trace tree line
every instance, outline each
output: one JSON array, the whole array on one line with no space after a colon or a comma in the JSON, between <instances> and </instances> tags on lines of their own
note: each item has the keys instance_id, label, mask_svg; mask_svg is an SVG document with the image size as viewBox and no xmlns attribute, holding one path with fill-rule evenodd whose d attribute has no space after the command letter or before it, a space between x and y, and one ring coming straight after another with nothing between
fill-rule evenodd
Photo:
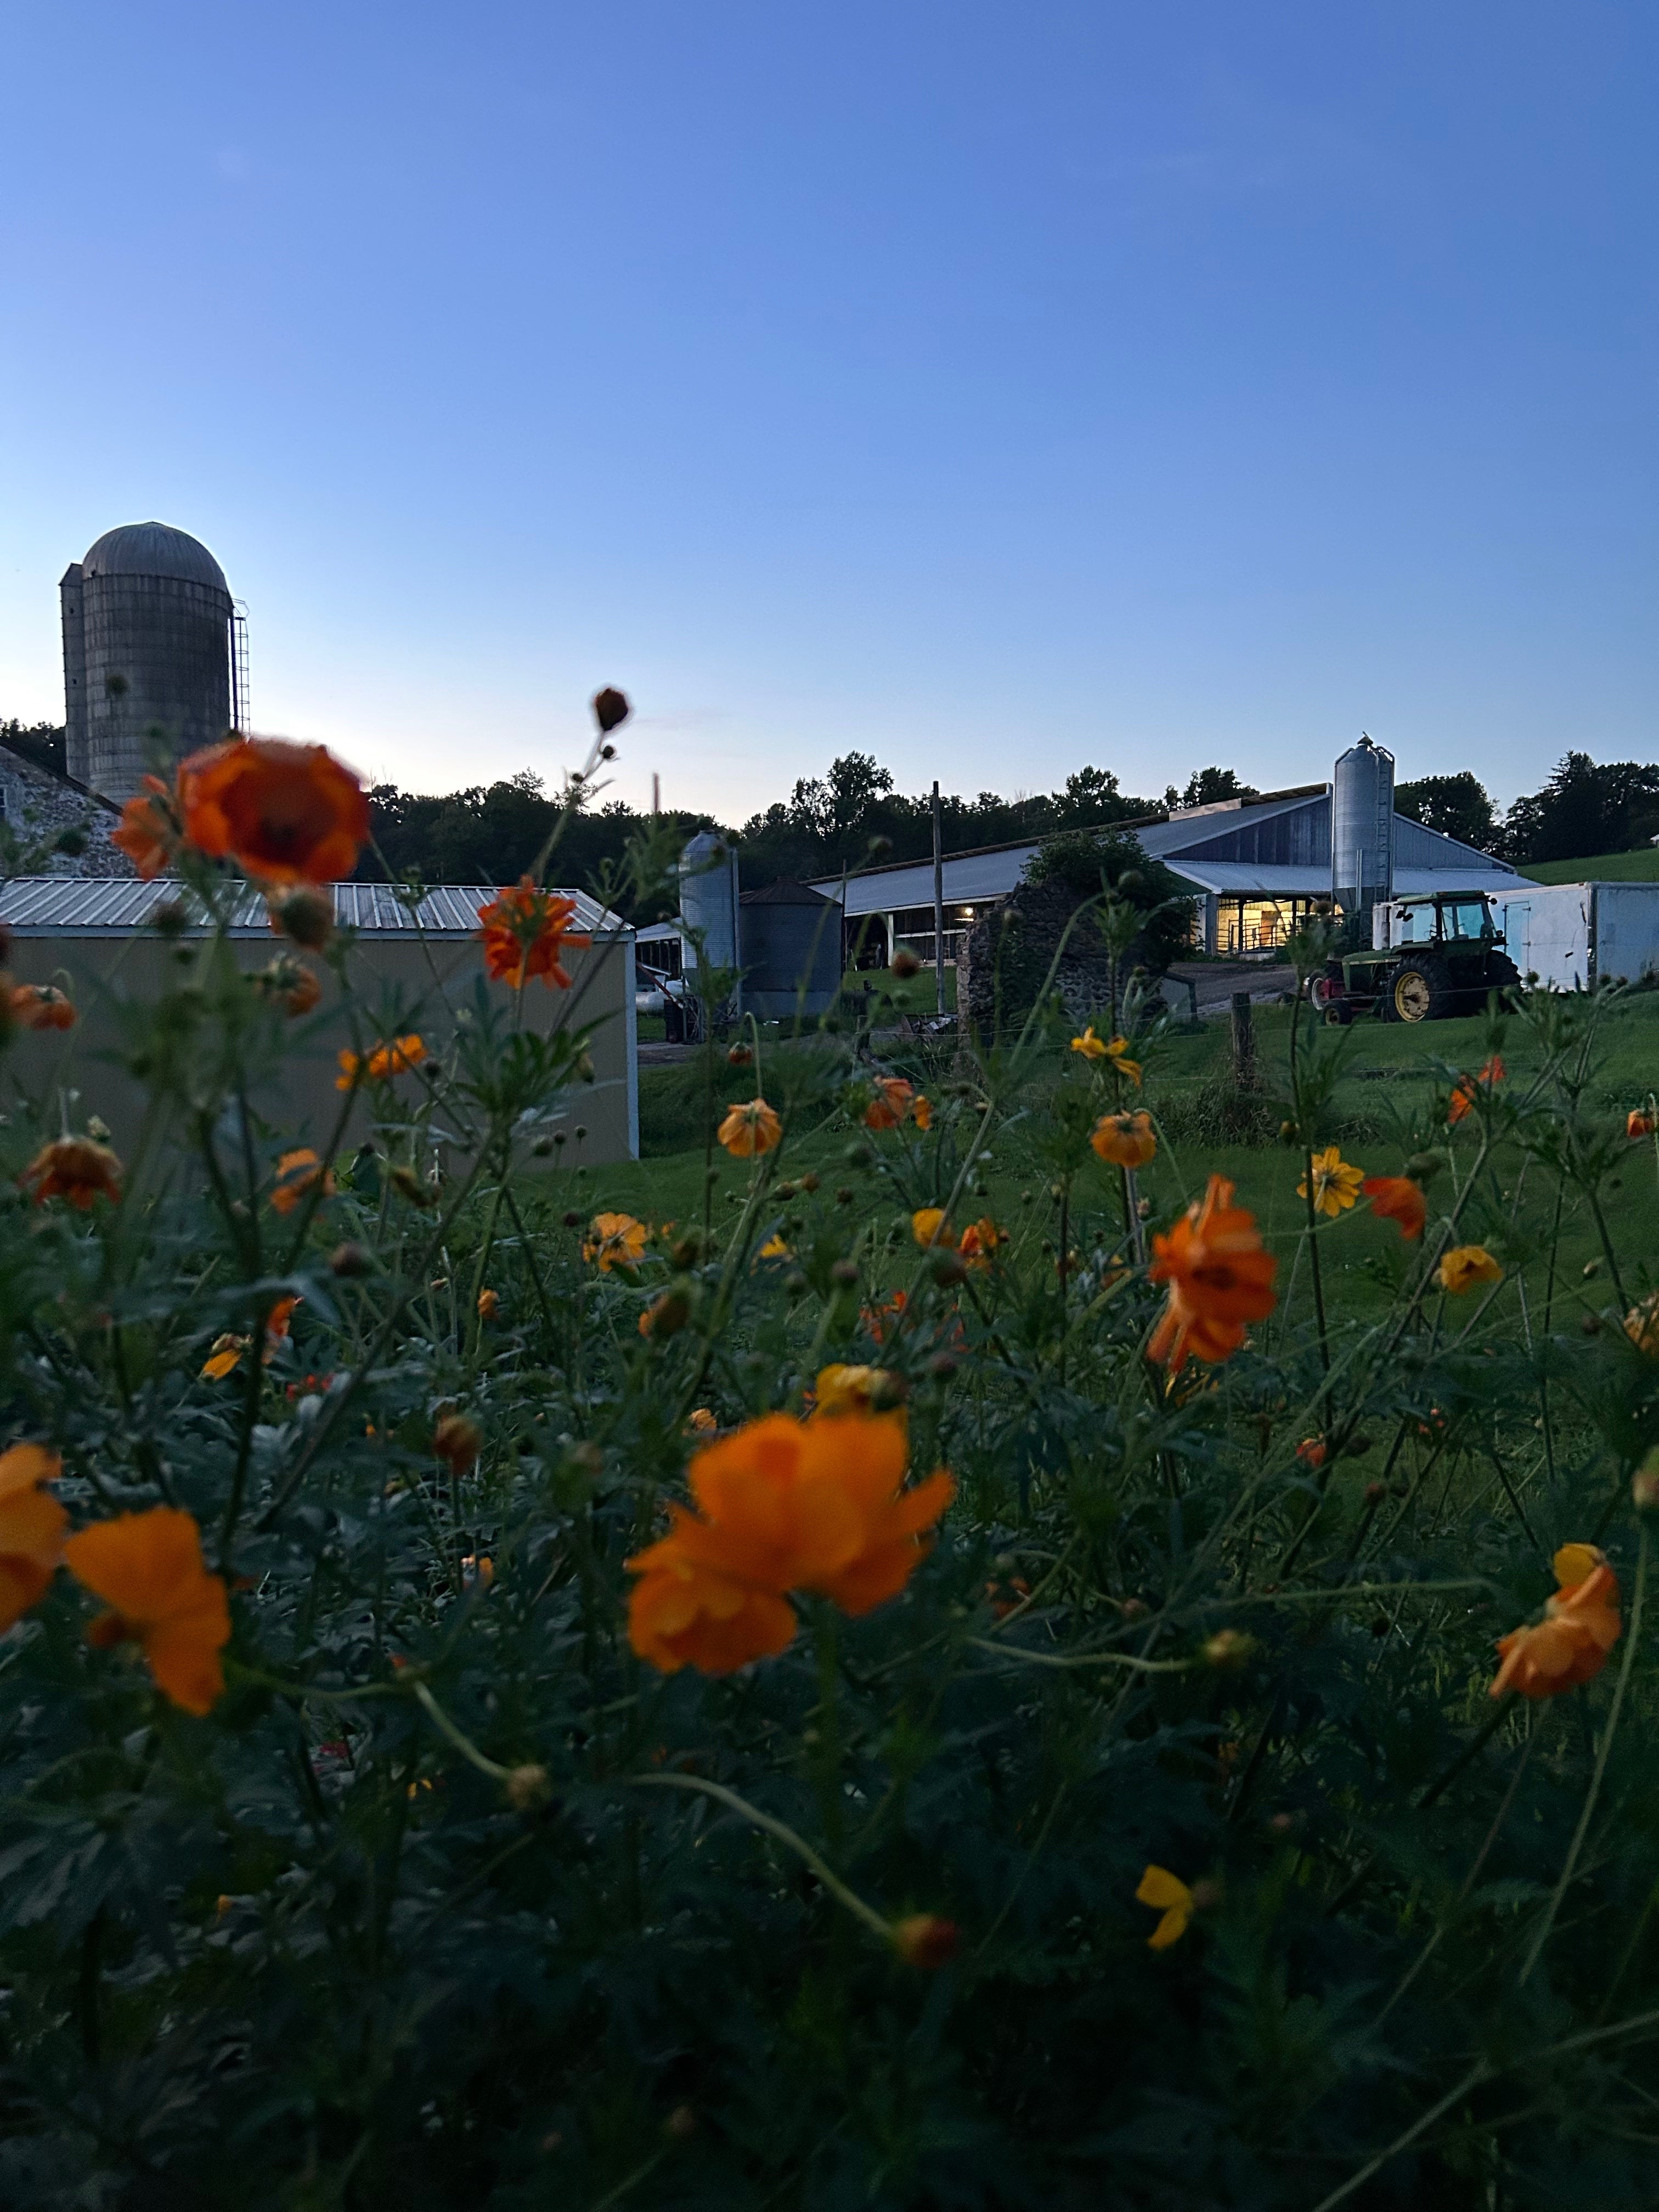
<instances>
[{"instance_id":1,"label":"tree line","mask_svg":"<svg viewBox=\"0 0 1659 2212\"><path fill-rule=\"evenodd\" d=\"M409 793L389 782L370 788L374 837L358 872L370 880L417 876L427 882L507 884L532 866L557 829L556 872L566 882L602 887L633 921L647 922L671 911L663 896L626 883L627 854L645 831L665 850L707 829L739 840L744 882L757 887L784 875L811 879L868 864L875 842L879 858L922 860L932 852L931 795L898 793L890 771L856 750L835 759L822 777L798 779L790 794L732 828L709 814L679 811L653 817L617 799L579 806L559 828L566 801L531 771L442 794ZM1587 752L1570 751L1539 791L1517 798L1501 818L1484 786L1470 770L1403 781L1395 793L1400 813L1518 865L1635 850L1659 837L1659 765L1631 762L1596 763ZM1087 765L1066 778L1061 790L1029 794L940 795L944 849L951 853L1163 816L1178 808L1260 795L1231 769L1208 765L1158 799L1123 792L1115 772ZM0 720L0 744L52 773L64 773L63 726Z\"/></svg>"}]
</instances>

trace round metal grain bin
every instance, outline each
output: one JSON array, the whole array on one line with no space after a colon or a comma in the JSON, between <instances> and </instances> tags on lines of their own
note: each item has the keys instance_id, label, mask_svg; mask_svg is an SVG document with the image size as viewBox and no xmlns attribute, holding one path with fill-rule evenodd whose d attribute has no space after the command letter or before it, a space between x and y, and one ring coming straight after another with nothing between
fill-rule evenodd
<instances>
[{"instance_id":1,"label":"round metal grain bin","mask_svg":"<svg viewBox=\"0 0 1659 2212\"><path fill-rule=\"evenodd\" d=\"M834 1006L841 985L842 923L840 903L793 879L781 878L764 889L743 893L738 904L745 1009L760 1019L787 1019L798 1012L822 1016Z\"/></svg>"},{"instance_id":2,"label":"round metal grain bin","mask_svg":"<svg viewBox=\"0 0 1659 2212\"><path fill-rule=\"evenodd\" d=\"M173 757L223 739L232 720L230 684L231 598L221 568L207 549L185 532L154 520L108 531L66 573L60 586L65 662L67 766L70 776L118 801L131 796L152 763L153 732L160 728Z\"/></svg>"},{"instance_id":3,"label":"round metal grain bin","mask_svg":"<svg viewBox=\"0 0 1659 2212\"><path fill-rule=\"evenodd\" d=\"M1392 895L1394 867L1394 757L1364 735L1335 763L1332 791L1333 895L1346 913L1366 909Z\"/></svg>"}]
</instances>

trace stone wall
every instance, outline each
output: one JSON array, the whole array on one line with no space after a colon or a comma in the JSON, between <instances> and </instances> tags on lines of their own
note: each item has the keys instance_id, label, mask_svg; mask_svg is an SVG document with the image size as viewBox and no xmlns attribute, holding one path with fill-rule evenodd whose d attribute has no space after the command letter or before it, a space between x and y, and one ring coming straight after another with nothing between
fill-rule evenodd
<instances>
[{"instance_id":1,"label":"stone wall","mask_svg":"<svg viewBox=\"0 0 1659 2212\"><path fill-rule=\"evenodd\" d=\"M120 809L68 777L59 778L0 744L0 874L45 874L84 878L131 877L135 872L131 862L110 840L120 820ZM85 837L84 849L76 854L57 849L57 841L62 834L79 832Z\"/></svg>"}]
</instances>

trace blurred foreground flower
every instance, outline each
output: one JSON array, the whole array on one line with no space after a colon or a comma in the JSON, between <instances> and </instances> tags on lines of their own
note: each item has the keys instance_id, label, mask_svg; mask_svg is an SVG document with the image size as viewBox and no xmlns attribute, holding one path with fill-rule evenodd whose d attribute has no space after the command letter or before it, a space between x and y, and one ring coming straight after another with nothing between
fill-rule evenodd
<instances>
[{"instance_id":1,"label":"blurred foreground flower","mask_svg":"<svg viewBox=\"0 0 1659 2212\"><path fill-rule=\"evenodd\" d=\"M748 1103L730 1106L719 1128L718 1141L733 1158L761 1157L776 1147L781 1139L782 1126L779 1116L763 1097L757 1097Z\"/></svg>"},{"instance_id":2,"label":"blurred foreground flower","mask_svg":"<svg viewBox=\"0 0 1659 2212\"><path fill-rule=\"evenodd\" d=\"M1252 1212L1233 1206L1234 1184L1212 1173L1203 1201L1195 1201L1168 1236L1156 1236L1150 1279L1170 1284L1168 1303L1148 1346L1148 1356L1178 1373L1190 1356L1211 1364L1226 1359L1243 1343L1248 1322L1266 1317L1276 1303L1273 1283L1278 1262L1263 1247Z\"/></svg>"},{"instance_id":3,"label":"blurred foreground flower","mask_svg":"<svg viewBox=\"0 0 1659 2212\"><path fill-rule=\"evenodd\" d=\"M14 1444L0 1456L0 1632L9 1629L43 1595L61 1559L68 1516L62 1504L42 1486L56 1479L62 1468L58 1455L36 1443Z\"/></svg>"},{"instance_id":4,"label":"blurred foreground flower","mask_svg":"<svg viewBox=\"0 0 1659 2212\"><path fill-rule=\"evenodd\" d=\"M276 1176L270 1198L273 1210L283 1217L295 1210L306 1196L320 1186L322 1196L333 1196L336 1188L333 1175L324 1168L315 1150L304 1146L283 1155L278 1162Z\"/></svg>"},{"instance_id":5,"label":"blurred foreground flower","mask_svg":"<svg viewBox=\"0 0 1659 2212\"><path fill-rule=\"evenodd\" d=\"M1364 1194L1370 1201L1373 1215L1396 1221L1406 1241L1414 1241L1421 1237L1426 1222L1426 1201L1420 1186L1409 1176L1369 1177L1363 1183Z\"/></svg>"},{"instance_id":6,"label":"blurred foreground flower","mask_svg":"<svg viewBox=\"0 0 1659 2212\"><path fill-rule=\"evenodd\" d=\"M921 1535L936 1522L955 1491L951 1476L940 1469L908 1491L902 1489L908 1443L902 1417L849 1411L805 1423L780 1413L752 1422L693 1457L688 1480L699 1514L672 1506L669 1534L624 1564L639 1578L629 1605L629 1638L635 1651L666 1674L689 1663L716 1674L785 1649L798 1624L784 1593L799 1589L826 1596L851 1614L863 1614L902 1589L924 1554Z\"/></svg>"},{"instance_id":7,"label":"blurred foreground flower","mask_svg":"<svg viewBox=\"0 0 1659 2212\"><path fill-rule=\"evenodd\" d=\"M183 762L179 772L179 799L186 842L209 857L233 857L246 873L270 884L323 884L350 878L370 829L368 803L357 778L319 745L306 745L279 738L244 737L197 752Z\"/></svg>"},{"instance_id":8,"label":"blurred foreground flower","mask_svg":"<svg viewBox=\"0 0 1659 2212\"><path fill-rule=\"evenodd\" d=\"M1498 1642L1503 1662L1488 1693L1497 1698L1511 1689L1531 1699L1556 1696L1589 1680L1601 1671L1621 1632L1619 1585L1610 1565L1597 1547L1571 1543L1558 1550L1552 1563L1559 1587L1546 1605L1543 1622L1516 1630Z\"/></svg>"},{"instance_id":9,"label":"blurred foreground flower","mask_svg":"<svg viewBox=\"0 0 1659 2212\"><path fill-rule=\"evenodd\" d=\"M895 1950L906 1963L922 1971L937 1971L951 1961L960 1945L960 1930L955 1923L933 1914L917 1914L906 1917L893 1924L891 1935Z\"/></svg>"},{"instance_id":10,"label":"blurred foreground flower","mask_svg":"<svg viewBox=\"0 0 1659 2212\"><path fill-rule=\"evenodd\" d=\"M1316 1212L1334 1218L1342 1211L1353 1208L1364 1181L1364 1170L1341 1160L1340 1147L1334 1145L1311 1155L1313 1201ZM1297 1186L1297 1194L1305 1200L1309 1194L1309 1181L1305 1175Z\"/></svg>"},{"instance_id":11,"label":"blurred foreground flower","mask_svg":"<svg viewBox=\"0 0 1659 2212\"><path fill-rule=\"evenodd\" d=\"M189 1513L164 1505L94 1524L67 1540L64 1560L78 1580L111 1608L92 1623L88 1640L102 1649L126 1640L139 1644L156 1684L171 1700L192 1714L205 1715L223 1691L221 1651L231 1634L225 1583L204 1568L198 1524Z\"/></svg>"},{"instance_id":12,"label":"blurred foreground flower","mask_svg":"<svg viewBox=\"0 0 1659 2212\"><path fill-rule=\"evenodd\" d=\"M1627 1115L1626 1124L1626 1135L1631 1140L1653 1136L1659 1123L1653 1110L1646 1109L1631 1109Z\"/></svg>"},{"instance_id":13,"label":"blurred foreground flower","mask_svg":"<svg viewBox=\"0 0 1659 2212\"><path fill-rule=\"evenodd\" d=\"M176 790L153 775L144 775L140 793L125 801L119 826L112 835L112 842L132 860L140 880L152 881L169 866L181 842L180 808Z\"/></svg>"},{"instance_id":14,"label":"blurred foreground flower","mask_svg":"<svg viewBox=\"0 0 1659 2212\"><path fill-rule=\"evenodd\" d=\"M956 1239L947 1225L945 1209L936 1207L917 1209L911 1216L912 1232L915 1243L923 1249L954 1249Z\"/></svg>"},{"instance_id":15,"label":"blurred foreground flower","mask_svg":"<svg viewBox=\"0 0 1659 2212\"><path fill-rule=\"evenodd\" d=\"M545 987L570 989L573 979L562 963L565 948L586 949L592 943L590 935L572 931L568 926L576 915L575 901L538 889L527 875L515 889L501 890L492 904L477 911L486 966L491 977L521 989L531 976L539 976Z\"/></svg>"}]
</instances>

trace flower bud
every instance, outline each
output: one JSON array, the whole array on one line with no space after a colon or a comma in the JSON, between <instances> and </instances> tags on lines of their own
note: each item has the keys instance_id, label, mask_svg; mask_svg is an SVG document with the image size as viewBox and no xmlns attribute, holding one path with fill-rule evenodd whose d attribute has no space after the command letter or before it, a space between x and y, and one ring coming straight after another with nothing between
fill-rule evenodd
<instances>
[{"instance_id":1,"label":"flower bud","mask_svg":"<svg viewBox=\"0 0 1659 2212\"><path fill-rule=\"evenodd\" d=\"M505 1786L509 1802L516 1810L526 1813L539 1809L550 1802L552 1794L550 1778L546 1768L536 1763L526 1763L514 1767L509 1772Z\"/></svg>"},{"instance_id":2,"label":"flower bud","mask_svg":"<svg viewBox=\"0 0 1659 2212\"><path fill-rule=\"evenodd\" d=\"M816 1193L821 1186L821 1178L815 1173L810 1171L800 1178L799 1186L802 1190L809 1194Z\"/></svg>"},{"instance_id":3,"label":"flower bud","mask_svg":"<svg viewBox=\"0 0 1659 2212\"><path fill-rule=\"evenodd\" d=\"M348 1240L338 1245L331 1254L329 1262L331 1272L337 1278L344 1279L361 1278L373 1273L375 1264L373 1254L361 1243Z\"/></svg>"},{"instance_id":4,"label":"flower bud","mask_svg":"<svg viewBox=\"0 0 1659 2212\"><path fill-rule=\"evenodd\" d=\"M900 947L894 954L891 963L892 973L901 980L908 981L915 977L920 971L921 963L916 954L908 947Z\"/></svg>"},{"instance_id":5,"label":"flower bud","mask_svg":"<svg viewBox=\"0 0 1659 2212\"><path fill-rule=\"evenodd\" d=\"M939 1250L933 1255L930 1265L933 1279L941 1289L958 1285L966 1279L966 1265L956 1252Z\"/></svg>"},{"instance_id":6,"label":"flower bud","mask_svg":"<svg viewBox=\"0 0 1659 2212\"><path fill-rule=\"evenodd\" d=\"M754 1057L753 1048L746 1043L732 1043L726 1054L727 1063L734 1067L746 1066L752 1064Z\"/></svg>"},{"instance_id":7,"label":"flower bud","mask_svg":"<svg viewBox=\"0 0 1659 2212\"><path fill-rule=\"evenodd\" d=\"M654 1299L640 1315L639 1333L650 1340L664 1340L682 1330L690 1318L690 1303L684 1291L677 1289L665 1291Z\"/></svg>"},{"instance_id":8,"label":"flower bud","mask_svg":"<svg viewBox=\"0 0 1659 2212\"><path fill-rule=\"evenodd\" d=\"M1201 1647L1201 1656L1206 1664L1218 1670L1236 1670L1246 1664L1256 1649L1256 1639L1244 1632L1224 1628L1209 1638Z\"/></svg>"},{"instance_id":9,"label":"flower bud","mask_svg":"<svg viewBox=\"0 0 1659 2212\"><path fill-rule=\"evenodd\" d=\"M327 942L334 926L333 900L328 894L307 885L292 890L271 903L269 912L271 930L308 949L319 949Z\"/></svg>"},{"instance_id":10,"label":"flower bud","mask_svg":"<svg viewBox=\"0 0 1659 2212\"><path fill-rule=\"evenodd\" d=\"M1404 1170L1405 1176L1421 1184L1426 1184L1439 1172L1443 1164L1439 1155L1431 1152L1423 1152L1413 1154L1407 1160Z\"/></svg>"},{"instance_id":11,"label":"flower bud","mask_svg":"<svg viewBox=\"0 0 1659 2212\"><path fill-rule=\"evenodd\" d=\"M607 687L599 691L592 701L592 709L601 734L606 736L626 720L632 710L626 696L614 688Z\"/></svg>"},{"instance_id":12,"label":"flower bud","mask_svg":"<svg viewBox=\"0 0 1659 2212\"><path fill-rule=\"evenodd\" d=\"M689 2104L683 2103L673 2108L664 2122L665 2132L675 2140L687 2141L696 2134L699 2123L694 2108Z\"/></svg>"},{"instance_id":13,"label":"flower bud","mask_svg":"<svg viewBox=\"0 0 1659 2212\"><path fill-rule=\"evenodd\" d=\"M1650 1449L1632 1479L1632 1494L1633 1505L1639 1512L1659 1511L1659 1446Z\"/></svg>"},{"instance_id":14,"label":"flower bud","mask_svg":"<svg viewBox=\"0 0 1659 2212\"><path fill-rule=\"evenodd\" d=\"M831 1279L839 1285L855 1285L860 1278L857 1262L850 1259L841 1259L833 1263L830 1271Z\"/></svg>"},{"instance_id":15,"label":"flower bud","mask_svg":"<svg viewBox=\"0 0 1659 2212\"><path fill-rule=\"evenodd\" d=\"M919 1914L908 1917L893 1924L890 1936L896 1953L908 1964L922 1971L935 1972L950 1962L959 1947L960 1931L956 1923L933 1914Z\"/></svg>"}]
</instances>

